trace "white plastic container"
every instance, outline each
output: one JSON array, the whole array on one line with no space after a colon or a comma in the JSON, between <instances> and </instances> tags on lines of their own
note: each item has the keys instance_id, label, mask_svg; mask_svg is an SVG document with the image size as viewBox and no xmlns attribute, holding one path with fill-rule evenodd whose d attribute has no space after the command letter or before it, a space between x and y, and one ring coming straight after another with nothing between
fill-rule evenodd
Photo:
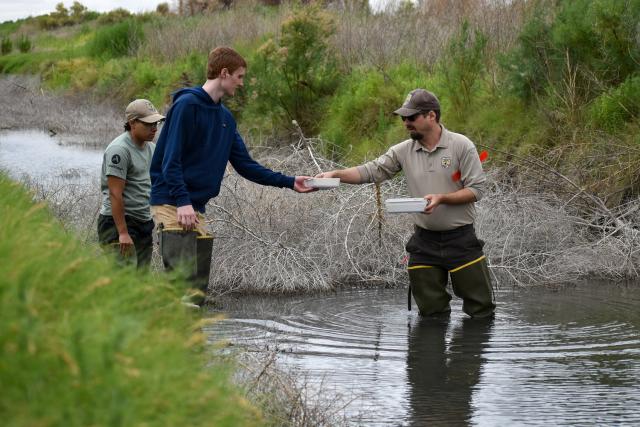
<instances>
[{"instance_id":1,"label":"white plastic container","mask_svg":"<svg viewBox=\"0 0 640 427\"><path fill-rule=\"evenodd\" d=\"M312 178L305 180L304 184L308 187L320 189L324 189L337 188L340 183L340 178Z\"/></svg>"},{"instance_id":2,"label":"white plastic container","mask_svg":"<svg viewBox=\"0 0 640 427\"><path fill-rule=\"evenodd\" d=\"M423 212L427 205L427 201L423 198L399 198L395 199L387 199L385 202L386 211L389 213L416 213Z\"/></svg>"}]
</instances>

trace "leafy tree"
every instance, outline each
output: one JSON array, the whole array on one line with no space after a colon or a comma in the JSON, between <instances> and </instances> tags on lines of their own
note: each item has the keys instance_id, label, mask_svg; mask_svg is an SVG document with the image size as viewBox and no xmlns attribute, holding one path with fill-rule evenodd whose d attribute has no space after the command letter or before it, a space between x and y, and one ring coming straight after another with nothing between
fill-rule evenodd
<instances>
[{"instance_id":1,"label":"leafy tree","mask_svg":"<svg viewBox=\"0 0 640 427\"><path fill-rule=\"evenodd\" d=\"M636 0L575 0L559 2L559 6L549 9L544 1L523 28L518 40L518 46L501 61L508 75L512 90L529 102L536 96L545 95L550 86L560 87L567 78L567 69L576 74L571 88L583 102L588 102L609 88L619 85L631 75L640 71L640 44L638 40L638 23L640 19L640 2Z\"/></svg>"},{"instance_id":2,"label":"leafy tree","mask_svg":"<svg viewBox=\"0 0 640 427\"><path fill-rule=\"evenodd\" d=\"M254 99L251 103L264 112L268 112L277 124L287 126L294 120L307 132L317 132L319 110L326 97L332 94L336 87L338 74L334 52L329 47L328 40L334 29L333 21L327 14L314 7L298 8L283 24L279 40L270 39L261 46L251 62L251 69L255 75L248 85Z\"/></svg>"},{"instance_id":3,"label":"leafy tree","mask_svg":"<svg viewBox=\"0 0 640 427\"><path fill-rule=\"evenodd\" d=\"M74 22L77 23L83 22L88 11L88 8L77 1L74 1L74 2L71 7L71 17Z\"/></svg>"},{"instance_id":4,"label":"leafy tree","mask_svg":"<svg viewBox=\"0 0 640 427\"><path fill-rule=\"evenodd\" d=\"M52 18L62 21L68 18L69 16L69 11L64 5L61 1L60 3L56 4L55 11L50 14Z\"/></svg>"},{"instance_id":5,"label":"leafy tree","mask_svg":"<svg viewBox=\"0 0 640 427\"><path fill-rule=\"evenodd\" d=\"M168 15L170 12L169 4L166 2L162 2L164 3L159 3L156 8L156 13L160 14L161 15Z\"/></svg>"}]
</instances>

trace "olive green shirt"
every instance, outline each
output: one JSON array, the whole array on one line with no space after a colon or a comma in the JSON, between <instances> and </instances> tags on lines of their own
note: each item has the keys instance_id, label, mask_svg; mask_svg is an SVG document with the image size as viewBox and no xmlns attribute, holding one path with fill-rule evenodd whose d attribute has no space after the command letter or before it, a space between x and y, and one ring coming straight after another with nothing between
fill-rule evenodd
<instances>
[{"instance_id":1,"label":"olive green shirt","mask_svg":"<svg viewBox=\"0 0 640 427\"><path fill-rule=\"evenodd\" d=\"M443 125L441 138L433 150L429 151L421 144L414 140L408 140L391 147L383 156L357 167L363 182L379 182L389 179L402 170L405 174L409 193L413 197L423 197L428 194L438 194L451 193L464 188L471 190L479 201L484 194L486 178L475 146L466 136L446 130ZM430 214L417 213L412 215L415 224L425 229L437 231L448 230L473 223L476 215L475 202L457 205L441 204ZM459 178L454 177L459 170Z\"/></svg>"},{"instance_id":2,"label":"olive green shirt","mask_svg":"<svg viewBox=\"0 0 640 427\"><path fill-rule=\"evenodd\" d=\"M107 176L115 176L126 181L123 193L125 215L144 221L152 220L149 201L151 186L149 170L151 161L155 147L155 143L147 142L140 148L132 140L129 132L124 132L108 145L103 156L101 179L102 205L100 214L107 216L112 216L111 203L107 181Z\"/></svg>"}]
</instances>

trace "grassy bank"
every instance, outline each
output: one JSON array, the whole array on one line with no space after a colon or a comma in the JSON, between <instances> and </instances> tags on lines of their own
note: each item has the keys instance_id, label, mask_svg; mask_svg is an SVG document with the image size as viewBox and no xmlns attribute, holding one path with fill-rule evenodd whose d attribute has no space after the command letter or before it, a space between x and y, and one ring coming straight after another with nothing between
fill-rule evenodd
<instances>
[{"instance_id":1,"label":"grassy bank","mask_svg":"<svg viewBox=\"0 0 640 427\"><path fill-rule=\"evenodd\" d=\"M44 204L34 204L22 187L0 175L0 333L0 381L2 392L0 415L5 426L168 425L212 425L221 426L260 425L260 415L229 382L230 367L218 362L204 366L212 357L204 352L204 340L198 320L178 303L180 290L161 278L116 268L112 262L94 249L78 243L73 236L65 233Z\"/></svg>"}]
</instances>

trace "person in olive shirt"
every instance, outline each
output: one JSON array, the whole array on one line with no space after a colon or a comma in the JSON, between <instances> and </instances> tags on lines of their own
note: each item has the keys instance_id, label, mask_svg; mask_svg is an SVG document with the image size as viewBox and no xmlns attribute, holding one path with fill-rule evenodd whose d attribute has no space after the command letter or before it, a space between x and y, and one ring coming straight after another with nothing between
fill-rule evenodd
<instances>
[{"instance_id":1,"label":"person in olive shirt","mask_svg":"<svg viewBox=\"0 0 640 427\"><path fill-rule=\"evenodd\" d=\"M126 122L124 126L125 131L111 142L104 152L101 177L102 204L97 226L99 241L104 247L117 246L121 258L128 259L135 249L138 268L147 267L150 263L152 252L154 223L151 214L149 201L151 186L149 170L155 146L152 142L156 134L158 123L164 119L149 100L137 99L129 104L125 111Z\"/></svg>"},{"instance_id":2,"label":"person in olive shirt","mask_svg":"<svg viewBox=\"0 0 640 427\"><path fill-rule=\"evenodd\" d=\"M476 148L470 140L463 135L449 131L440 122L440 104L435 94L423 89L415 89L409 93L402 107L393 112L401 117L412 138L393 146L377 159L360 166L323 173L317 176L340 178L342 182L357 184L383 181L389 179L402 170L405 174L411 197L424 197L428 204L423 213L412 214L416 230L405 247L409 255L409 268L410 289L422 315L427 316L449 313L451 296L445 289L450 275L454 293L463 299L463 311L473 317L488 317L494 315L495 305L491 282L485 256L482 250L483 242L477 239L473 225L476 213L474 203L482 198L485 190L485 177Z\"/></svg>"}]
</instances>

